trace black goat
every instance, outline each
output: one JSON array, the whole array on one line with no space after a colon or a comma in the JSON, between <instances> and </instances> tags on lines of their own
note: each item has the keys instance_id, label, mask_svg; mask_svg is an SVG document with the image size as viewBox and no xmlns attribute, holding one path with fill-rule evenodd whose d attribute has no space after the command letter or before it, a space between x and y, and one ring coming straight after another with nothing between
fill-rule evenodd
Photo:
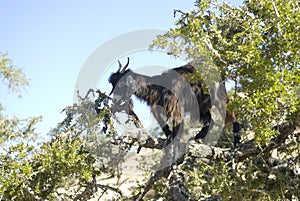
<instances>
[{"instance_id":1,"label":"black goat","mask_svg":"<svg viewBox=\"0 0 300 201\"><path fill-rule=\"evenodd\" d=\"M196 135L196 139L205 137L208 131L208 125L212 118L210 113L211 105L211 100L209 95L204 92L201 80L194 82L188 80L191 75L196 74L196 70L193 66L189 64L176 68L171 69L157 76L147 76L135 73L131 70L127 69L129 64L129 57L127 63L123 68L119 60L119 68L117 72L111 74L109 81L112 85L112 90L110 96L113 92L115 100L120 100L129 102L131 95L133 94L141 100L145 101L151 108L151 112L168 138L174 138L183 122L184 114L189 113L191 122L202 122L204 126L200 132ZM234 117L231 112L226 115L226 125L230 122L234 122ZM172 131L168 124L170 120L172 125Z\"/></svg>"}]
</instances>

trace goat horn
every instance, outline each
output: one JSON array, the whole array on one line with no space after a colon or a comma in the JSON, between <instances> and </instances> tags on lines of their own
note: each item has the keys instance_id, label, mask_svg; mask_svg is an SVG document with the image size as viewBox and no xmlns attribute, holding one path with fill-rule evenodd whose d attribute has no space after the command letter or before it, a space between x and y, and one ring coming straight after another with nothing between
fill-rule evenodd
<instances>
[{"instance_id":1,"label":"goat horn","mask_svg":"<svg viewBox=\"0 0 300 201\"><path fill-rule=\"evenodd\" d=\"M119 67L118 72L121 70L122 66L121 62L118 60Z\"/></svg>"},{"instance_id":2,"label":"goat horn","mask_svg":"<svg viewBox=\"0 0 300 201\"><path fill-rule=\"evenodd\" d=\"M122 70L122 72L126 72L125 71L129 64L129 57L127 57L127 63Z\"/></svg>"}]
</instances>

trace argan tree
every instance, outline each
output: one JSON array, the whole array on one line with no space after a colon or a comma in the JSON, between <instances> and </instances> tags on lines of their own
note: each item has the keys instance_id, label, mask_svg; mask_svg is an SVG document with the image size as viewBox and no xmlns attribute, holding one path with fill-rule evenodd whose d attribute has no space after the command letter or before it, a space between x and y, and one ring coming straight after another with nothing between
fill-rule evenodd
<instances>
[{"instance_id":1,"label":"argan tree","mask_svg":"<svg viewBox=\"0 0 300 201\"><path fill-rule=\"evenodd\" d=\"M195 1L195 9L189 13L175 9L174 13L177 18L176 27L171 29L165 34L157 38L152 47L165 49L169 54L174 56L187 55L187 59L196 60L202 57L210 57L219 74L233 84L233 94L228 106L235 111L237 118L243 123L242 142L239 148L231 153L231 158L200 160L191 160L182 167L186 174L185 181L197 199L206 197L239 200L270 200L299 199L300 195L299 177L299 117L300 109L299 100L300 68L299 60L300 52L300 28L299 24L300 16L300 5L298 1L294 0L286 2L274 0L259 1L255 0L247 0L239 7L235 7L225 2L210 0ZM210 148L196 151L206 151L211 154Z\"/></svg>"}]
</instances>

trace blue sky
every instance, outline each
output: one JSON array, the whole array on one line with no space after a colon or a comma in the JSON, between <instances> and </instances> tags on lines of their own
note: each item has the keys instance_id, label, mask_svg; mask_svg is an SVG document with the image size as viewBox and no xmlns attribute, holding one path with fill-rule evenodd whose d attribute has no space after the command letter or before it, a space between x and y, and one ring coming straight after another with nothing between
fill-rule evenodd
<instances>
[{"instance_id":1,"label":"blue sky","mask_svg":"<svg viewBox=\"0 0 300 201\"><path fill-rule=\"evenodd\" d=\"M0 31L0 52L6 52L16 66L22 68L31 84L24 93L22 99L18 99L17 95L7 93L6 88L1 87L0 94L0 101L6 109L5 113L11 116L15 115L21 118L43 115L43 120L38 127L38 131L45 134L65 117L59 112L65 107L73 103L73 94L76 80L82 66L91 53L98 47L110 39L126 32L143 29L161 29L166 30L174 26L173 9L188 11L192 9L194 4L193 0L186 1L180 0L163 0L142 1L138 0L116 1L109 1L89 0L85 1L73 0L56 0L46 1L30 0L22 1L12 0L10 1L1 1L0 12L0 17L2 21ZM177 65L179 61L175 61L171 68Z\"/></svg>"}]
</instances>

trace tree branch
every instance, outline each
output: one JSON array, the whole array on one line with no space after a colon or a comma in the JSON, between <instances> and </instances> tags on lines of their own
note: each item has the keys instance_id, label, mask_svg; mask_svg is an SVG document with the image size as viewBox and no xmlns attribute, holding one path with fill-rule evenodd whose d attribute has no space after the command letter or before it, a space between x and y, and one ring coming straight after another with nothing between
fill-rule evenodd
<instances>
[{"instance_id":1,"label":"tree branch","mask_svg":"<svg viewBox=\"0 0 300 201\"><path fill-rule=\"evenodd\" d=\"M117 193L121 196L122 196L122 193L120 189L109 186L108 185L96 184L96 187L107 190L109 190L113 191Z\"/></svg>"},{"instance_id":2,"label":"tree branch","mask_svg":"<svg viewBox=\"0 0 300 201\"><path fill-rule=\"evenodd\" d=\"M143 200L143 198L150 189L151 189L155 182L163 178L167 178L169 175L171 171L171 166L164 168L157 171L155 173L148 181L146 185L142 190L141 192L140 192L136 195L132 197L132 200L141 201Z\"/></svg>"},{"instance_id":3,"label":"tree branch","mask_svg":"<svg viewBox=\"0 0 300 201\"><path fill-rule=\"evenodd\" d=\"M230 148L222 148L210 146L202 144L193 143L189 145L188 154L190 156L204 160L229 160L233 157L239 162L244 160L249 157L257 155L261 153L268 153L272 150L278 147L284 143L290 134L294 132L296 128L293 123L284 123L273 128L279 130L279 135L272 139L266 147L262 149L256 146L254 140L250 140L243 143L239 146L237 150L234 150Z\"/></svg>"},{"instance_id":4,"label":"tree branch","mask_svg":"<svg viewBox=\"0 0 300 201\"><path fill-rule=\"evenodd\" d=\"M158 138L153 136L149 134L143 129L135 129L131 130L128 130L122 135L120 139L121 139L122 143L131 144L135 144L140 146L140 147L156 149L163 149L167 144L167 139Z\"/></svg>"},{"instance_id":5,"label":"tree branch","mask_svg":"<svg viewBox=\"0 0 300 201\"><path fill-rule=\"evenodd\" d=\"M257 146L254 140L249 140L241 144L237 149L229 148L223 148L211 146L205 144L201 144L196 142L190 142L186 153L180 160L175 162L171 165L157 171L155 173L148 181L146 185L140 193L132 197L133 200L142 200L146 193L151 189L155 182L163 178L168 178L171 172L175 171L177 169L173 169L173 165L177 165L181 164L184 160L185 156L197 158L204 161L215 160L220 160L229 161L234 158L238 163L252 156L255 156L259 154L269 154L271 150L275 149L284 143L291 133L292 134L296 128L293 123L284 123L273 128L279 131L279 134L271 140L269 144L262 148ZM141 147L150 148L162 149L166 147L167 140L165 139L157 138L150 135L143 129L135 129L133 130L127 131L122 135L121 139L122 143L128 144L132 145L135 144ZM193 200L189 195L188 191L182 186L180 185L184 183L180 180L176 180L175 176L176 177L180 178L179 174L174 174L175 179L171 180L170 189L169 193L178 194L184 197L188 197Z\"/></svg>"},{"instance_id":6,"label":"tree branch","mask_svg":"<svg viewBox=\"0 0 300 201\"><path fill-rule=\"evenodd\" d=\"M292 123L284 123L273 128L279 131L279 133L276 137L272 139L268 145L262 149L257 147L254 140L249 140L243 143L235 150L231 148L223 148L211 146L205 144L201 144L194 142L190 142L187 151L189 156L206 160L229 160L233 157L239 162L249 157L256 155L260 153L268 153L272 150L278 147L285 142L289 135L293 133L297 127ZM162 149L166 147L167 141L166 139L158 138L152 136L148 134L145 130L141 129L135 130L126 131L121 138L123 143L132 145L135 144L139 145L141 147L158 149Z\"/></svg>"}]
</instances>

